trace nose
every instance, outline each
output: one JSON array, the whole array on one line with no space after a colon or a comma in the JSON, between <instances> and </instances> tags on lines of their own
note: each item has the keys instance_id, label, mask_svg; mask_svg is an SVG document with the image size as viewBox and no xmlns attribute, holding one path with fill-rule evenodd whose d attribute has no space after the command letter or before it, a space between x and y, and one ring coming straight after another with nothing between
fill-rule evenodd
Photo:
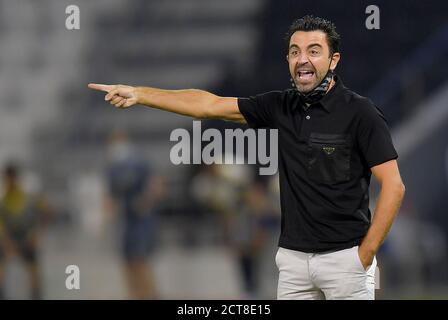
<instances>
[{"instance_id":1,"label":"nose","mask_svg":"<svg viewBox=\"0 0 448 320\"><path fill-rule=\"evenodd\" d=\"M298 67L303 66L309 63L310 63L309 58L307 54L300 54L297 59L296 64Z\"/></svg>"}]
</instances>

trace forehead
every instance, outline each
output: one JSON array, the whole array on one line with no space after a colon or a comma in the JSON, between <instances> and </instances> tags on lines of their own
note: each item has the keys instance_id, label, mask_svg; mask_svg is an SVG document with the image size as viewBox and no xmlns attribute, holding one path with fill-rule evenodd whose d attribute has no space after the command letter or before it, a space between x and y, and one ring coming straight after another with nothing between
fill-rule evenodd
<instances>
[{"instance_id":1,"label":"forehead","mask_svg":"<svg viewBox=\"0 0 448 320\"><path fill-rule=\"evenodd\" d=\"M326 35L323 31L317 30L315 31L297 31L291 36L289 46L290 47L293 45L299 46L297 47L302 48L306 48L308 45L316 43L321 45L322 47L327 48L328 46L326 39Z\"/></svg>"}]
</instances>

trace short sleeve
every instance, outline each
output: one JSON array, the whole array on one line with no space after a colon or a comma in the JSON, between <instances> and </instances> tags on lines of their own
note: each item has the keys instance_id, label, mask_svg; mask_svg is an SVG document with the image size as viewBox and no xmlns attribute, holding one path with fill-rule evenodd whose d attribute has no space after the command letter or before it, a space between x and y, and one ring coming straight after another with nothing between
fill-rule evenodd
<instances>
[{"instance_id":1,"label":"short sleeve","mask_svg":"<svg viewBox=\"0 0 448 320\"><path fill-rule=\"evenodd\" d=\"M244 117L246 121L251 128L276 128L276 121L277 117L276 113L279 112L282 97L282 93L279 91L272 91L265 93L261 94L247 98L238 98L238 106L241 113Z\"/></svg>"},{"instance_id":2,"label":"short sleeve","mask_svg":"<svg viewBox=\"0 0 448 320\"><path fill-rule=\"evenodd\" d=\"M388 161L398 158L398 155L393 144L386 118L379 108L372 104L369 104L361 107L361 111L357 137L358 143L363 157L370 168Z\"/></svg>"}]
</instances>

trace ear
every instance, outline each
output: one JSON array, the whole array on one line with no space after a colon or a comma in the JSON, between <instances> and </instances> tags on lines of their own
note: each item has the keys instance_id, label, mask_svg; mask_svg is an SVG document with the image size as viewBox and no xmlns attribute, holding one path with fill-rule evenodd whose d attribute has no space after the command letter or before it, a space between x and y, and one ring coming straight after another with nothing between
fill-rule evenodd
<instances>
[{"instance_id":1,"label":"ear","mask_svg":"<svg viewBox=\"0 0 448 320\"><path fill-rule=\"evenodd\" d=\"M289 55L287 53L286 57L285 57L288 62L289 62Z\"/></svg>"},{"instance_id":2,"label":"ear","mask_svg":"<svg viewBox=\"0 0 448 320\"><path fill-rule=\"evenodd\" d=\"M340 59L340 54L341 53L337 52L332 55L330 66L330 69L334 71L335 70L338 63Z\"/></svg>"}]
</instances>

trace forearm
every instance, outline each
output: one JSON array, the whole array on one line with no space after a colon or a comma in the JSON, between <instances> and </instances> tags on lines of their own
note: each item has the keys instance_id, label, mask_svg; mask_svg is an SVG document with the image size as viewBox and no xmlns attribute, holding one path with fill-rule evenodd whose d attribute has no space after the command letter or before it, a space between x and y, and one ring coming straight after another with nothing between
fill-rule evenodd
<instances>
[{"instance_id":1,"label":"forearm","mask_svg":"<svg viewBox=\"0 0 448 320\"><path fill-rule=\"evenodd\" d=\"M191 117L205 119L219 119L245 123L245 119L239 110L238 99L234 97L221 97L213 94L206 91L194 89L174 90L167 90L148 87L136 87L124 85L111 85L91 83L87 86L92 89L107 92L105 99L118 108L128 108L137 104L140 104L159 109Z\"/></svg>"},{"instance_id":2,"label":"forearm","mask_svg":"<svg viewBox=\"0 0 448 320\"><path fill-rule=\"evenodd\" d=\"M150 107L172 112L183 115L198 118L207 118L209 113L208 111L218 99L219 97L211 93L201 90L194 89L176 90L166 90L147 87L136 87L138 103Z\"/></svg>"},{"instance_id":3,"label":"forearm","mask_svg":"<svg viewBox=\"0 0 448 320\"><path fill-rule=\"evenodd\" d=\"M361 245L362 249L366 252L374 256L384 241L391 228L402 201L405 192L403 184L401 182L395 183L394 182L388 183L384 182L381 187L381 191L378 199L373 218L372 223Z\"/></svg>"}]
</instances>

